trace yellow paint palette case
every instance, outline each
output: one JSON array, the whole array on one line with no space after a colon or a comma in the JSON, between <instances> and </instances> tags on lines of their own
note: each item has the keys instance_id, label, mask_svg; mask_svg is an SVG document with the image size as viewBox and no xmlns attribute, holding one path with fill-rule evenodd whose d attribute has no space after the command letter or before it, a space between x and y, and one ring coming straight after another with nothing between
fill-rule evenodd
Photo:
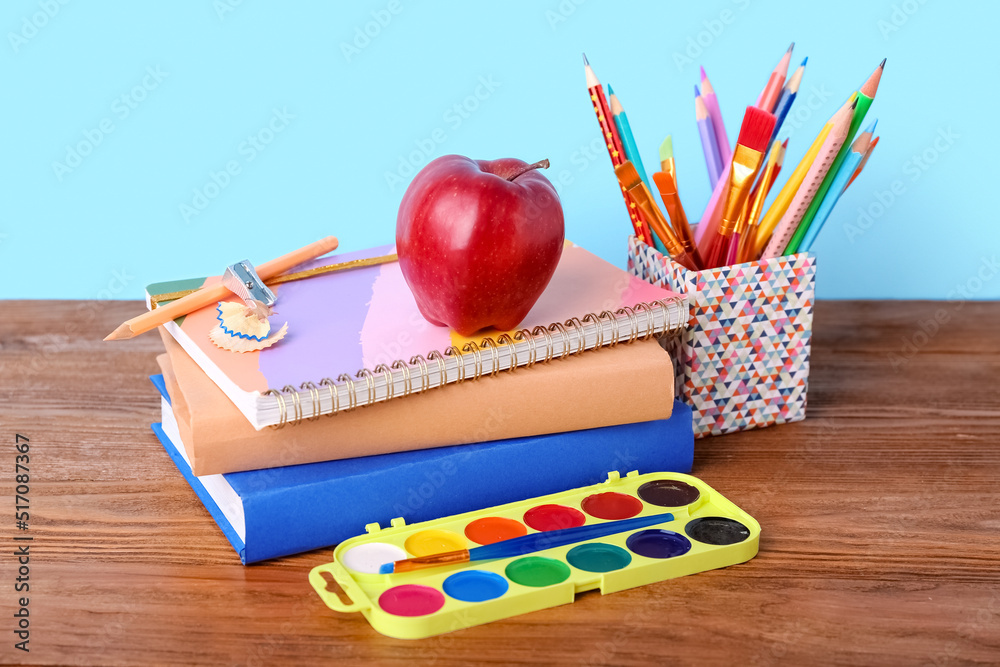
<instances>
[{"instance_id":1,"label":"yellow paint palette case","mask_svg":"<svg viewBox=\"0 0 1000 667\"><path fill-rule=\"evenodd\" d=\"M604 483L407 526L402 518L393 520L390 529L368 524L367 534L346 540L335 549L333 562L315 567L309 574L310 583L328 607L339 612L361 612L378 632L391 637L409 639L424 638L574 601L576 593L598 588L604 594L748 561L758 553L760 526L753 518L698 478L678 473L620 474L612 471ZM464 549L467 561L399 572L403 560L431 561L443 554L460 554ZM337 582L350 601L344 602L330 584ZM391 569L395 561L396 573L380 575L380 570Z\"/></svg>"}]
</instances>

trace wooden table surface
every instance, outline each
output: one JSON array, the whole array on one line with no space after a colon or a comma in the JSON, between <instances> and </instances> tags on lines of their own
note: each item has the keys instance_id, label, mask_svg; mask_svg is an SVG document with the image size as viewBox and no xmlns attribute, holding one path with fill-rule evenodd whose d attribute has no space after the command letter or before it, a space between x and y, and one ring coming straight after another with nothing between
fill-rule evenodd
<instances>
[{"instance_id":1,"label":"wooden table surface","mask_svg":"<svg viewBox=\"0 0 1000 667\"><path fill-rule=\"evenodd\" d=\"M0 442L4 515L0 541L0 662L99 664L462 664L485 663L590 664L998 664L1000 652L1000 303L924 302L820 302L816 308L808 418L805 422L698 441L694 472L757 518L762 527L759 555L748 563L604 596L590 591L574 603L422 641L391 640L376 633L361 616L336 614L321 603L306 581L309 569L331 558L327 549L245 568L148 427L159 418L159 399L149 382L161 344L155 333L117 344L100 341L114 326L143 309L138 302L0 301ZM15 439L18 432L30 439L30 530L14 529ZM16 593L15 535L30 535L30 594ZM30 654L14 650L17 597L29 596Z\"/></svg>"}]
</instances>

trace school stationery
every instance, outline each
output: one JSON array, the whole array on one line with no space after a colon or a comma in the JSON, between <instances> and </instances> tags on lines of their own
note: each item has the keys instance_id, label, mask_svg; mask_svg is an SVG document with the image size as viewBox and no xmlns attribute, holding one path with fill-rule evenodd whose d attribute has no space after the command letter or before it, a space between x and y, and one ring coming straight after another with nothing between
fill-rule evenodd
<instances>
[{"instance_id":1,"label":"school stationery","mask_svg":"<svg viewBox=\"0 0 1000 667\"><path fill-rule=\"evenodd\" d=\"M681 241L686 251L697 266L703 265L688 219L678 193L675 163L673 155L671 136L669 134L661 145L660 150L661 167L663 171L654 173L653 178L670 218L670 222Z\"/></svg>"},{"instance_id":2,"label":"school stationery","mask_svg":"<svg viewBox=\"0 0 1000 667\"><path fill-rule=\"evenodd\" d=\"M286 340L264 350L239 354L218 349L207 336L218 323L218 306L208 306L164 326L256 428L294 422L388 400L622 342L651 337L682 328L687 318L683 297L635 278L580 248L568 243L549 285L517 331L501 332L485 330L473 338L464 338L446 328L430 325L420 314L396 262L362 267L349 272L324 275L276 286L278 316L290 326ZM387 254L389 246L313 260L302 267L307 269L348 260ZM177 290L176 283L162 283L148 286L149 295ZM218 283L217 277L201 281L208 285Z\"/></svg>"},{"instance_id":3,"label":"school stationery","mask_svg":"<svg viewBox=\"0 0 1000 667\"><path fill-rule=\"evenodd\" d=\"M755 106L769 112L774 112L782 90L784 86L791 57L794 46L793 41L769 77L767 83L756 101Z\"/></svg>"},{"instance_id":4,"label":"school stationery","mask_svg":"<svg viewBox=\"0 0 1000 667\"><path fill-rule=\"evenodd\" d=\"M397 253L390 253L382 256L369 257L324 265L307 270L284 273L269 279L266 284L275 285L310 278L314 276L384 263L398 261ZM180 289L174 292L160 293L153 295L146 294L151 309L155 309L164 303L178 299L198 291L201 287L197 286L189 289ZM178 285L193 281L177 281ZM197 280L196 285L200 285L200 279ZM226 287L232 291L234 287Z\"/></svg>"},{"instance_id":5,"label":"school stationery","mask_svg":"<svg viewBox=\"0 0 1000 667\"><path fill-rule=\"evenodd\" d=\"M658 236L666 243L669 255L677 262L693 270L701 268L687 252L683 244L667 223L662 213L653 200L652 195L645 183L640 178L635 168L630 162L626 161L615 169L616 174L622 186L638 204Z\"/></svg>"},{"instance_id":6,"label":"school stationery","mask_svg":"<svg viewBox=\"0 0 1000 667\"><path fill-rule=\"evenodd\" d=\"M860 163L851 176L846 187L849 187L863 170L867 163L874 149L879 141L879 137L874 137L871 142Z\"/></svg>"},{"instance_id":7,"label":"school stationery","mask_svg":"<svg viewBox=\"0 0 1000 667\"><path fill-rule=\"evenodd\" d=\"M376 631L392 637L408 639L428 637L574 601L578 592L597 589L607 594L660 581L745 562L757 554L761 527L754 519L706 483L688 475L665 472L621 475L612 471L606 482L408 526L402 519L383 529L377 522L366 526L367 534L343 542L334 550L334 561L312 569L308 581L325 604L338 612L361 612ZM481 561L389 574L378 574L386 562L488 546L502 551L505 540L542 540L553 535L552 544L544 550ZM558 538L562 529L616 526L634 518L648 525L567 544ZM333 583L341 588L350 602L340 600Z\"/></svg>"},{"instance_id":8,"label":"school stationery","mask_svg":"<svg viewBox=\"0 0 1000 667\"><path fill-rule=\"evenodd\" d=\"M224 473L410 450L576 430L669 418L673 404L672 360L653 339L541 364L526 372L506 373L474 383L468 382L412 396L406 400L381 403L326 419L304 422L294 428L254 430L225 394L210 380L170 336L163 335L167 353L156 358L169 387L187 455L195 474Z\"/></svg>"},{"instance_id":9,"label":"school stationery","mask_svg":"<svg viewBox=\"0 0 1000 667\"><path fill-rule=\"evenodd\" d=\"M708 252L704 254L705 268L713 268L724 264L728 254L729 245L736 228L740 215L758 172L763 163L768 140L774 127L775 119L773 115L755 107L747 107L729 172L727 186L727 192L720 225L712 242L709 246Z\"/></svg>"},{"instance_id":10,"label":"school stationery","mask_svg":"<svg viewBox=\"0 0 1000 667\"><path fill-rule=\"evenodd\" d=\"M700 67L700 84L701 95L712 121L712 126L716 136L716 142L720 162L724 165L730 163L732 153L722 117L717 95L703 67Z\"/></svg>"},{"instance_id":11,"label":"school stationery","mask_svg":"<svg viewBox=\"0 0 1000 667\"><path fill-rule=\"evenodd\" d=\"M212 283L204 285L198 290L161 307L128 320L107 336L104 340L115 340L128 339L200 309L209 306L229 297L232 293L225 286L219 278ZM336 249L338 242L335 237L330 236L273 260L260 265L256 271L259 278L265 280L284 273L293 267L313 258L319 257Z\"/></svg>"},{"instance_id":12,"label":"school stationery","mask_svg":"<svg viewBox=\"0 0 1000 667\"><path fill-rule=\"evenodd\" d=\"M609 105L603 91L601 84L589 63L585 54L583 54L587 89L601 130L603 140L606 146L613 166L619 166L625 159L625 151L623 143L614 122ZM652 235L649 228L627 193L623 190L622 192L635 234L646 242L652 242Z\"/></svg>"},{"instance_id":13,"label":"school stationery","mask_svg":"<svg viewBox=\"0 0 1000 667\"><path fill-rule=\"evenodd\" d=\"M803 216L796 233L789 242L785 250L786 255L797 252L802 239L808 230L831 186L834 178L849 151L849 147L860 127L876 95L886 61L885 58L860 88L854 94L856 98L856 106L846 138L810 204Z\"/></svg>"},{"instance_id":14,"label":"school stationery","mask_svg":"<svg viewBox=\"0 0 1000 667\"><path fill-rule=\"evenodd\" d=\"M757 224L766 199L781 167L787 140L781 144L777 140L773 141L767 164L748 201L750 205L746 218L741 221L738 245L731 244L731 251L736 248L735 257L731 254L728 264L742 263L749 260L751 251L754 246L757 230Z\"/></svg>"},{"instance_id":15,"label":"school stationery","mask_svg":"<svg viewBox=\"0 0 1000 667\"><path fill-rule=\"evenodd\" d=\"M236 473L194 476L162 378L152 377L162 395L162 423L152 424L153 431L245 564L306 551L337 543L361 532L366 523L401 517L417 522L453 513L471 510L483 503L502 503L597 480L608 466L690 471L693 452L690 409L679 403L669 419L543 436L508 439L487 443L446 447Z\"/></svg>"},{"instance_id":16,"label":"school stationery","mask_svg":"<svg viewBox=\"0 0 1000 667\"><path fill-rule=\"evenodd\" d=\"M801 84L808 58L806 57L790 78L782 90L774 111L776 122L771 141L773 142L777 135L796 97Z\"/></svg>"},{"instance_id":17,"label":"school stationery","mask_svg":"<svg viewBox=\"0 0 1000 667\"><path fill-rule=\"evenodd\" d=\"M847 158L841 166L833 181L829 191L799 247L801 251L808 252L825 222L829 214L845 190L850 179L860 166L863 159L868 150L877 121L875 121L859 135L852 145Z\"/></svg>"},{"instance_id":18,"label":"school stationery","mask_svg":"<svg viewBox=\"0 0 1000 667\"><path fill-rule=\"evenodd\" d=\"M714 188L718 181L724 169L719 153L716 135L713 126L713 121L700 94L699 88L695 85L695 102L696 122L698 129L709 178L710 186Z\"/></svg>"},{"instance_id":19,"label":"school stationery","mask_svg":"<svg viewBox=\"0 0 1000 667\"><path fill-rule=\"evenodd\" d=\"M835 158L846 138L857 103L855 99L842 107L829 121L830 129L820 148L809 167L796 193L792 198L786 211L782 216L761 256L766 259L786 253L786 248L802 221L802 217L817 193L817 189L827 174Z\"/></svg>"},{"instance_id":20,"label":"school stationery","mask_svg":"<svg viewBox=\"0 0 1000 667\"><path fill-rule=\"evenodd\" d=\"M670 512L618 520L534 533L508 538L478 547L443 552L382 564L378 574L393 574L453 564L510 558L549 549L588 541L672 521L674 517Z\"/></svg>"},{"instance_id":21,"label":"school stationery","mask_svg":"<svg viewBox=\"0 0 1000 667\"><path fill-rule=\"evenodd\" d=\"M612 114L614 123L623 144L626 159L633 163L640 177L648 186L650 182L640 157L638 148L635 142L627 116L618 98L608 84L609 98L609 107ZM666 252L666 247L659 232L655 230L649 222L649 217L643 209L643 218L651 226L653 244L662 252Z\"/></svg>"},{"instance_id":22,"label":"school stationery","mask_svg":"<svg viewBox=\"0 0 1000 667\"><path fill-rule=\"evenodd\" d=\"M752 257L760 256L769 242L779 223L789 208L808 172L833 128L833 117L823 127L810 147L784 185L759 223L755 240L755 246Z\"/></svg>"}]
</instances>

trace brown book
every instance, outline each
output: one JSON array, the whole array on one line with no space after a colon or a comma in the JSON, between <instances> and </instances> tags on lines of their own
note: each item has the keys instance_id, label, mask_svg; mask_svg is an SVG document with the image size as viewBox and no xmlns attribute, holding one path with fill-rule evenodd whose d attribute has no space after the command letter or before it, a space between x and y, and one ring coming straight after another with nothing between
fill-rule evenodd
<instances>
[{"instance_id":1,"label":"brown book","mask_svg":"<svg viewBox=\"0 0 1000 667\"><path fill-rule=\"evenodd\" d=\"M160 329L168 353L158 357L184 446L195 475L216 474L576 430L670 418L673 402L673 370L671 360L655 340L642 341L537 364L527 369L480 378L277 429L255 430L235 405L172 338Z\"/></svg>"}]
</instances>

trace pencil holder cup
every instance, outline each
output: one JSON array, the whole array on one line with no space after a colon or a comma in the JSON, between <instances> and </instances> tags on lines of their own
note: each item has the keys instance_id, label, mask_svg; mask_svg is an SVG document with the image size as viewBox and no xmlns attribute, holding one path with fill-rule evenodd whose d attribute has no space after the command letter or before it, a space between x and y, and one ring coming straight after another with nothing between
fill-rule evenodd
<instances>
[{"instance_id":1,"label":"pencil holder cup","mask_svg":"<svg viewBox=\"0 0 1000 667\"><path fill-rule=\"evenodd\" d=\"M695 272L686 269L634 237L629 238L628 267L631 273L647 281L687 295L690 309L689 327L677 337L667 339L665 344L675 363L675 395L692 407L694 436L715 435L797 421L805 418L815 283L815 257L809 252Z\"/></svg>"}]
</instances>

